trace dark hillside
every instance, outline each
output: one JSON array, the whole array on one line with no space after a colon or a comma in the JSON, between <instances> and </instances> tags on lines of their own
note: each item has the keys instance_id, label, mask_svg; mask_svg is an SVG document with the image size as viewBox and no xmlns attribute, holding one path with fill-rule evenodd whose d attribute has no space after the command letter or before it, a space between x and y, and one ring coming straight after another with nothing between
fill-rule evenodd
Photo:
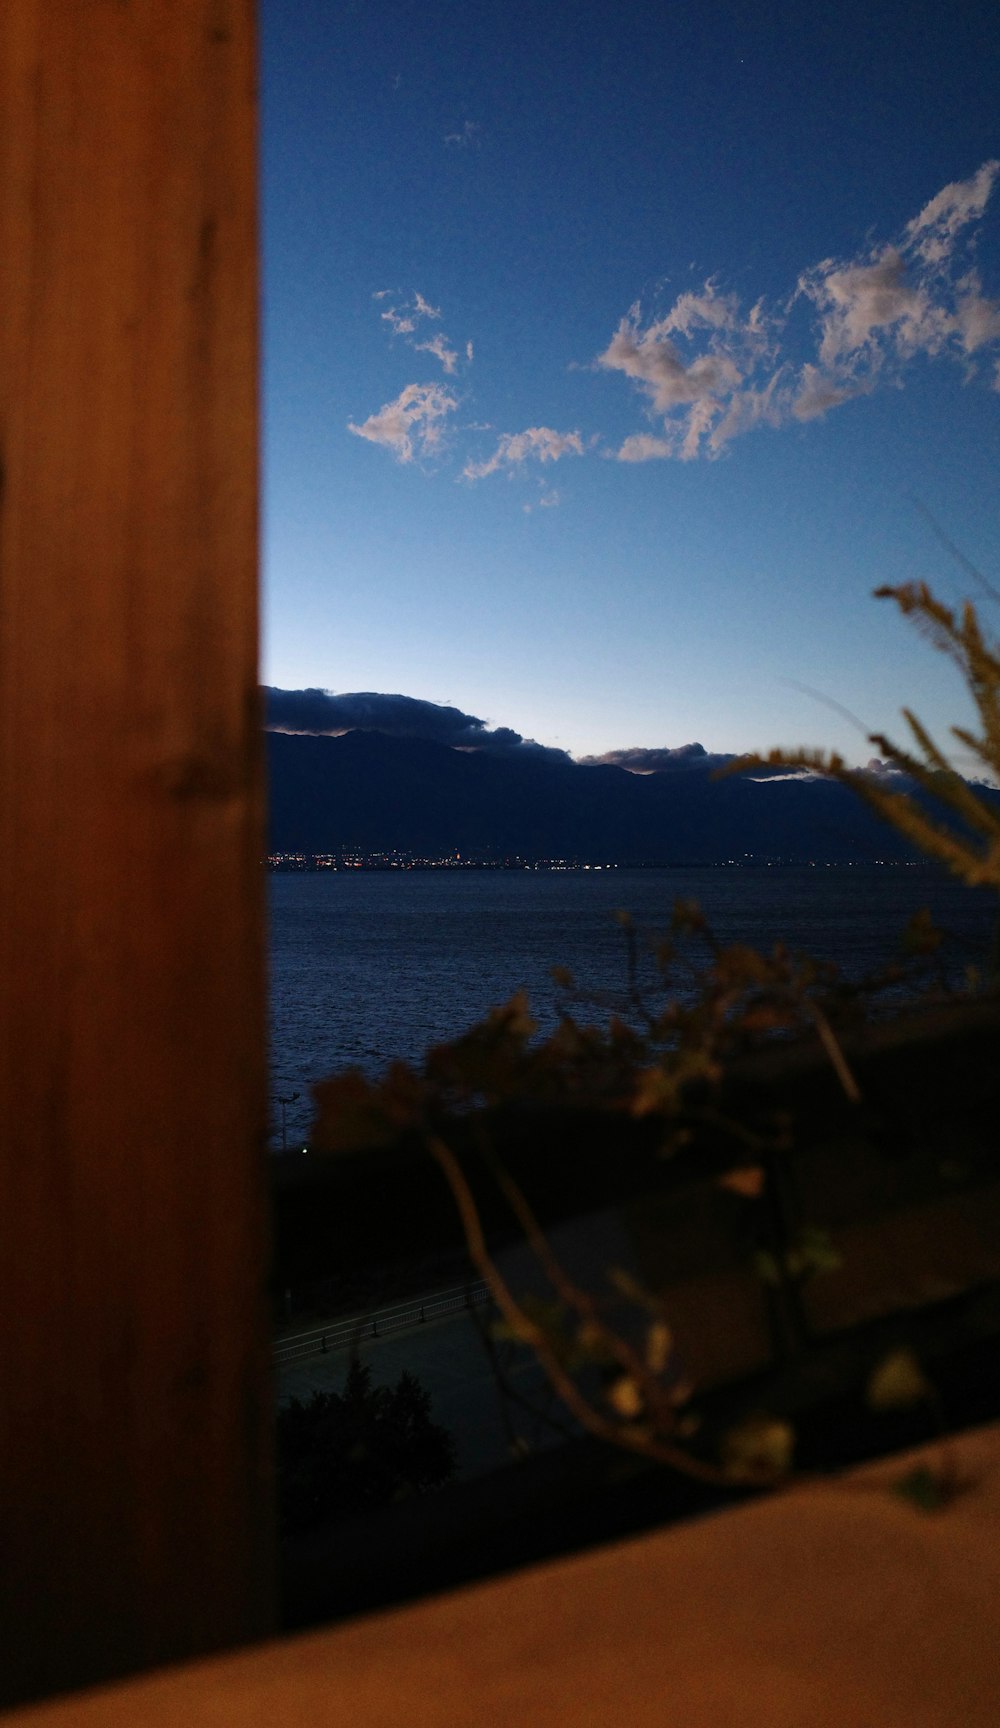
<instances>
[{"instance_id":1,"label":"dark hillside","mask_svg":"<svg viewBox=\"0 0 1000 1728\"><path fill-rule=\"evenodd\" d=\"M865 809L850 792L830 781L783 779L760 782L742 776L718 782L695 770L639 776L614 766L582 766L524 752L501 754L456 750L438 743L357 730L337 737L267 733L270 786L269 849L275 852L398 851L432 857L454 854L496 859L559 857L619 863L712 863L748 855L794 862L911 857L906 844Z\"/></svg>"}]
</instances>

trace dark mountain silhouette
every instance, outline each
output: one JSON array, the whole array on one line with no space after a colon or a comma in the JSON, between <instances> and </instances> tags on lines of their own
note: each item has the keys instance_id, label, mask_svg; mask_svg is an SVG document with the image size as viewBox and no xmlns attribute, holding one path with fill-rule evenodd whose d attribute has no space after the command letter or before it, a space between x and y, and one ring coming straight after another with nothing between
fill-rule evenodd
<instances>
[{"instance_id":1,"label":"dark mountain silhouette","mask_svg":"<svg viewBox=\"0 0 1000 1728\"><path fill-rule=\"evenodd\" d=\"M845 789L828 780L775 778L763 782L740 776L717 782L699 769L638 775L616 766L586 765L530 752L491 753L374 732L354 731L338 736L267 733L270 784L269 849L274 852L398 851L432 858L454 854L492 860L558 858L614 863L712 863L749 856L793 862L904 859L913 851Z\"/></svg>"}]
</instances>

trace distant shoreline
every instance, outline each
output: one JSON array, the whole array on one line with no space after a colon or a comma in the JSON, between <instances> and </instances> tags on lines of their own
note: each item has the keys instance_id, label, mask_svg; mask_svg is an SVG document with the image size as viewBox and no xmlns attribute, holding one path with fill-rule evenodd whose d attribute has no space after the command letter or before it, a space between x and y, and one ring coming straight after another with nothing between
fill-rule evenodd
<instances>
[{"instance_id":1,"label":"distant shoreline","mask_svg":"<svg viewBox=\"0 0 1000 1728\"><path fill-rule=\"evenodd\" d=\"M637 870L681 871L696 869L715 870L738 869L892 869L940 871L940 867L924 859L807 860L776 857L745 857L741 859L716 860L600 862L595 861L512 858L497 860L451 856L437 858L352 854L281 853L268 855L263 864L270 874L302 873L488 871L498 872L597 873Z\"/></svg>"}]
</instances>

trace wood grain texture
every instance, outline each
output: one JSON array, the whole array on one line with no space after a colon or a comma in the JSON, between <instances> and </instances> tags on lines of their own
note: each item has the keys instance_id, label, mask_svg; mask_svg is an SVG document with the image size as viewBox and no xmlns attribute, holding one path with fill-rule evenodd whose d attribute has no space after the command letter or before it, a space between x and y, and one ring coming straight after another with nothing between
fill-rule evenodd
<instances>
[{"instance_id":1,"label":"wood grain texture","mask_svg":"<svg viewBox=\"0 0 1000 1728\"><path fill-rule=\"evenodd\" d=\"M255 56L253 0L7 0L0 12L0 1262L0 1614L5 1702L252 1638L270 1624L270 1458L265 1299L262 783L258 731L256 557L257 486Z\"/></svg>"}]
</instances>

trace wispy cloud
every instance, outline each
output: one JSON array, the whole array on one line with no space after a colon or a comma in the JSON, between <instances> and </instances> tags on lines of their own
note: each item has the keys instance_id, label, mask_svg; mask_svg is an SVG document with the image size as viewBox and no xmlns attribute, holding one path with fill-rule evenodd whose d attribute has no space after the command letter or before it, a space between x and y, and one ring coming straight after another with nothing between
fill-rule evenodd
<instances>
[{"instance_id":1,"label":"wispy cloud","mask_svg":"<svg viewBox=\"0 0 1000 1728\"><path fill-rule=\"evenodd\" d=\"M437 320L442 316L441 309L433 307L422 295L419 291L415 291L413 306L416 316Z\"/></svg>"},{"instance_id":2,"label":"wispy cloud","mask_svg":"<svg viewBox=\"0 0 1000 1728\"><path fill-rule=\"evenodd\" d=\"M444 142L446 146L461 149L479 148L481 143L481 127L479 123L467 119L459 131L453 132L444 136Z\"/></svg>"},{"instance_id":3,"label":"wispy cloud","mask_svg":"<svg viewBox=\"0 0 1000 1728\"><path fill-rule=\"evenodd\" d=\"M407 335L415 331L416 326L414 317L399 313L396 309L390 307L380 315L383 321L388 323L394 334Z\"/></svg>"},{"instance_id":4,"label":"wispy cloud","mask_svg":"<svg viewBox=\"0 0 1000 1728\"><path fill-rule=\"evenodd\" d=\"M652 460L672 458L676 453L676 444L674 440L645 433L641 433L628 436L615 454L618 460L629 463L641 463Z\"/></svg>"},{"instance_id":5,"label":"wispy cloud","mask_svg":"<svg viewBox=\"0 0 1000 1728\"><path fill-rule=\"evenodd\" d=\"M440 361L446 373L452 375L456 372L458 363L458 355L457 351L449 347L448 342L444 335L439 333L430 340L412 344L414 351L431 353Z\"/></svg>"},{"instance_id":6,"label":"wispy cloud","mask_svg":"<svg viewBox=\"0 0 1000 1728\"><path fill-rule=\"evenodd\" d=\"M429 302L418 289L410 297L399 297L393 290L383 289L374 293L372 298L379 302L390 300L394 302L379 313L382 322L387 324L393 335L402 337L415 352L429 352L439 361L448 375L454 375L458 368L459 352L441 331L424 340L416 340L418 328L423 321L441 321L443 311ZM472 362L472 344L469 340L465 349L467 361Z\"/></svg>"},{"instance_id":7,"label":"wispy cloud","mask_svg":"<svg viewBox=\"0 0 1000 1728\"><path fill-rule=\"evenodd\" d=\"M620 325L608 348L599 358L599 364L610 370L618 370L641 385L651 399L654 411L666 415L674 408L731 393L742 380L742 374L726 356L702 355L685 364L673 343L661 335L662 325L655 324L641 330L636 307Z\"/></svg>"},{"instance_id":8,"label":"wispy cloud","mask_svg":"<svg viewBox=\"0 0 1000 1728\"><path fill-rule=\"evenodd\" d=\"M906 263L900 253L890 246L867 263L839 267L827 261L801 277L798 290L812 300L820 312L819 364L827 370L867 349L869 354L882 353L877 345L885 336L912 351L929 337L928 321L932 311L928 295L908 279Z\"/></svg>"},{"instance_id":9,"label":"wispy cloud","mask_svg":"<svg viewBox=\"0 0 1000 1728\"><path fill-rule=\"evenodd\" d=\"M442 314L440 309L429 303L419 291L415 291L412 297L390 306L380 314L382 321L388 323L394 334L408 335L413 333L421 320L440 320ZM390 299L397 300L398 296L392 290L384 289L375 292L372 297L377 301Z\"/></svg>"},{"instance_id":10,"label":"wispy cloud","mask_svg":"<svg viewBox=\"0 0 1000 1728\"><path fill-rule=\"evenodd\" d=\"M989 160L966 180L947 184L894 237L870 245L852 257L824 259L803 270L785 297L744 303L715 278L680 294L665 311L632 304L593 363L594 369L623 377L645 407L646 423L600 453L624 464L717 457L736 439L757 428L802 427L887 385L902 386L909 369L918 362L951 359L962 367L966 381L977 379L1000 392L1000 302L986 293L974 253L979 228L1000 175L1000 161ZM409 384L396 399L350 430L409 462L440 447L445 420L458 406L456 397L438 384ZM373 295L383 325L411 351L432 356L450 379L465 374L473 359L473 341L453 342L442 326L443 311L421 293L382 288ZM469 481L584 454L601 440L540 425L500 437L489 457L459 456L461 476ZM448 136L455 146L473 142L478 128L469 121L463 131ZM553 507L555 493L522 505L526 511ZM462 428L464 436L486 429L469 419Z\"/></svg>"},{"instance_id":11,"label":"wispy cloud","mask_svg":"<svg viewBox=\"0 0 1000 1728\"><path fill-rule=\"evenodd\" d=\"M561 433L547 427L533 427L516 434L502 435L492 457L481 463L469 462L463 470L463 477L472 480L483 478L503 468L516 467L530 460L536 460L542 463L554 462L567 455L583 455L585 449L579 432Z\"/></svg>"},{"instance_id":12,"label":"wispy cloud","mask_svg":"<svg viewBox=\"0 0 1000 1728\"><path fill-rule=\"evenodd\" d=\"M714 281L707 281L702 292L682 294L665 316L644 325L638 303L623 318L607 349L596 360L600 369L623 372L648 397L651 414L663 417L663 431L659 435L635 434L626 439L616 454L621 461L633 463L666 458L693 459L706 443L727 441L743 424L774 416L773 387L754 385L751 380L766 366L776 365L776 324L759 301L744 313L735 294L720 294Z\"/></svg>"},{"instance_id":13,"label":"wispy cloud","mask_svg":"<svg viewBox=\"0 0 1000 1728\"><path fill-rule=\"evenodd\" d=\"M395 400L385 405L361 424L349 422L347 427L354 435L390 450L400 463L410 463L416 455L431 455L437 451L441 443L446 417L457 408L456 398L446 389L438 385L411 384L405 388Z\"/></svg>"},{"instance_id":14,"label":"wispy cloud","mask_svg":"<svg viewBox=\"0 0 1000 1728\"><path fill-rule=\"evenodd\" d=\"M558 508L562 501L560 492L553 488L549 488L542 483L539 496L533 501L524 503L521 508L525 514L533 514L536 510Z\"/></svg>"},{"instance_id":15,"label":"wispy cloud","mask_svg":"<svg viewBox=\"0 0 1000 1728\"><path fill-rule=\"evenodd\" d=\"M949 183L927 203L917 217L908 224L905 232L907 242L929 265L945 261L961 228L983 215L1000 167L1000 162L990 159L967 181Z\"/></svg>"},{"instance_id":16,"label":"wispy cloud","mask_svg":"<svg viewBox=\"0 0 1000 1728\"><path fill-rule=\"evenodd\" d=\"M813 420L887 382L901 383L905 367L917 359L951 356L971 368L973 357L1000 340L1000 303L987 297L968 253L1000 170L1000 162L988 161L968 180L947 185L907 224L896 242L879 245L850 260L824 260L803 272L789 301L768 310L760 300L745 313L735 295L721 292L711 279L700 292L682 293L664 317L645 320L638 303L629 310L595 365L622 373L646 397L650 416L663 422L657 433L633 433L614 454L624 463L718 455L731 440L755 427ZM795 351L789 330L791 308L798 302L812 308L811 352Z\"/></svg>"},{"instance_id":17,"label":"wispy cloud","mask_svg":"<svg viewBox=\"0 0 1000 1728\"><path fill-rule=\"evenodd\" d=\"M805 421L821 417L833 408L861 393L860 386L851 387L844 383L837 383L817 366L806 362L801 369L797 391L791 403L791 411L798 420Z\"/></svg>"}]
</instances>

